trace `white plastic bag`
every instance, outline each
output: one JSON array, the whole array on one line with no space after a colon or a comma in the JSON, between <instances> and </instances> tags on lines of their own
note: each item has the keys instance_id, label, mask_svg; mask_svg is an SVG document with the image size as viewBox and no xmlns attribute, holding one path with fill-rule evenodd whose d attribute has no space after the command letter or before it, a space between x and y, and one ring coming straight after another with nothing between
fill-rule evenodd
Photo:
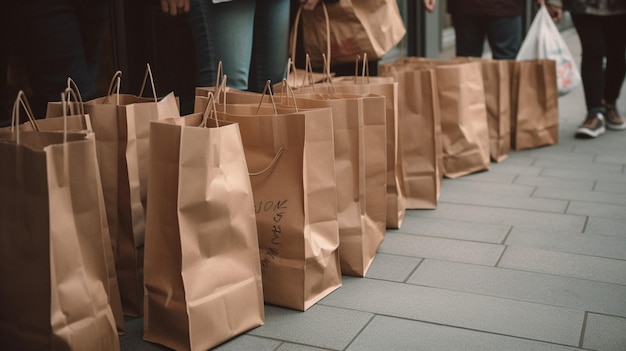
<instances>
[{"instance_id":1,"label":"white plastic bag","mask_svg":"<svg viewBox=\"0 0 626 351\"><path fill-rule=\"evenodd\" d=\"M563 95L569 92L582 83L577 64L574 59L560 33L553 21L545 6L542 6L536 15L531 25L524 41L516 58L519 61L525 60L546 59L554 60L556 63L557 83L559 95Z\"/></svg>"}]
</instances>

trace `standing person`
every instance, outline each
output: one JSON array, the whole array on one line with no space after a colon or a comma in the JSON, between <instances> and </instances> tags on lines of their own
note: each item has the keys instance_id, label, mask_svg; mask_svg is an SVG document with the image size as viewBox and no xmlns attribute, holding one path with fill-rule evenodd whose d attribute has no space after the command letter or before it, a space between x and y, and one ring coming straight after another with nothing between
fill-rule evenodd
<instances>
[{"instance_id":1,"label":"standing person","mask_svg":"<svg viewBox=\"0 0 626 351\"><path fill-rule=\"evenodd\" d=\"M28 96L35 117L40 118L45 116L47 102L58 101L67 84L67 78L71 77L76 83L85 101L97 97L96 81L100 62L101 46L108 17L108 0L25 0L8 2L2 12L2 21L11 32L5 36L8 44L24 65L34 96Z\"/></svg>"},{"instance_id":2,"label":"standing person","mask_svg":"<svg viewBox=\"0 0 626 351\"><path fill-rule=\"evenodd\" d=\"M494 59L515 59L522 42L522 16L525 5L525 0L448 0L448 12L450 13L456 36L456 56L482 57L485 39L487 39Z\"/></svg>"},{"instance_id":3,"label":"standing person","mask_svg":"<svg viewBox=\"0 0 626 351\"><path fill-rule=\"evenodd\" d=\"M615 104L619 96L626 72L626 0L597 0L593 1L577 0L546 0L548 8L557 22L562 16L562 7L570 12L582 46L581 74L587 110L586 118L577 130L575 136L579 138L594 138L604 133L606 128L614 130L626 130L626 122L619 114Z\"/></svg>"},{"instance_id":4,"label":"standing person","mask_svg":"<svg viewBox=\"0 0 626 351\"><path fill-rule=\"evenodd\" d=\"M279 82L284 78L287 66L288 54L289 19L289 0L162 0L162 10L173 15L187 12L195 43L198 66L197 86L215 86L218 63L223 62L224 74L228 76L227 85L236 89L260 92L264 88L266 81Z\"/></svg>"}]
</instances>

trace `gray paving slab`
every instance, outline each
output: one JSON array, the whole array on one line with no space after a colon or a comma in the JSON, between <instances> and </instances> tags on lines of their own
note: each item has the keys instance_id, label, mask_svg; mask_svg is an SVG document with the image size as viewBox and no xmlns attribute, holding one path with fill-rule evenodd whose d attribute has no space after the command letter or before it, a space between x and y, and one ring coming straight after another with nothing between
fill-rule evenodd
<instances>
[{"instance_id":1,"label":"gray paving slab","mask_svg":"<svg viewBox=\"0 0 626 351\"><path fill-rule=\"evenodd\" d=\"M431 258L470 263L489 265L495 265L499 258L505 246L497 244L483 243L423 236L411 234L393 233L388 233L377 251L381 253L423 258Z\"/></svg>"},{"instance_id":2,"label":"gray paving slab","mask_svg":"<svg viewBox=\"0 0 626 351\"><path fill-rule=\"evenodd\" d=\"M623 151L624 150L619 150L622 152L618 154L616 150L616 155L608 155L604 154L602 155L598 155L596 158L596 162L599 163L617 164L622 166L626 164L626 156L624 156Z\"/></svg>"},{"instance_id":3,"label":"gray paving slab","mask_svg":"<svg viewBox=\"0 0 626 351\"><path fill-rule=\"evenodd\" d=\"M215 351L240 351L244 350L267 351L274 351L278 349L282 342L281 341L258 337L245 334L231 340L213 349Z\"/></svg>"},{"instance_id":4,"label":"gray paving slab","mask_svg":"<svg viewBox=\"0 0 626 351\"><path fill-rule=\"evenodd\" d=\"M143 318L125 317L125 322L126 334L119 336L121 350L131 350L154 351L161 351L170 350L170 349L161 345L147 342L142 339L143 335Z\"/></svg>"},{"instance_id":5,"label":"gray paving slab","mask_svg":"<svg viewBox=\"0 0 626 351\"><path fill-rule=\"evenodd\" d=\"M546 168L541 174L542 176L555 177L570 179L576 179L593 180L613 182L626 183L626 177L622 174L608 174L596 172L592 167L588 167L583 169L551 168Z\"/></svg>"},{"instance_id":6,"label":"gray paving slab","mask_svg":"<svg viewBox=\"0 0 626 351\"><path fill-rule=\"evenodd\" d=\"M594 190L600 191L617 192L622 193L626 193L626 183L607 182L603 181L597 181L595 185Z\"/></svg>"},{"instance_id":7,"label":"gray paving slab","mask_svg":"<svg viewBox=\"0 0 626 351\"><path fill-rule=\"evenodd\" d=\"M626 285L626 261L606 258L574 254L519 246L507 246L497 266L499 267L523 270L591 280L596 281Z\"/></svg>"},{"instance_id":8,"label":"gray paving slab","mask_svg":"<svg viewBox=\"0 0 626 351\"><path fill-rule=\"evenodd\" d=\"M265 306L266 320L264 325L248 332L252 335L287 341L293 343L335 350L342 350L350 343L369 321L372 317L371 313L320 305L319 303L310 308L305 312L296 311L272 306Z\"/></svg>"},{"instance_id":9,"label":"gray paving slab","mask_svg":"<svg viewBox=\"0 0 626 351\"><path fill-rule=\"evenodd\" d=\"M618 219L626 219L626 206L624 205L607 204L603 203L579 201L571 201L566 213L569 214L591 216L611 218Z\"/></svg>"},{"instance_id":10,"label":"gray paving slab","mask_svg":"<svg viewBox=\"0 0 626 351\"><path fill-rule=\"evenodd\" d=\"M508 158L501 162L497 164L494 164L494 167L499 167L499 164L505 162L508 164L520 166L532 166L536 159L532 157L529 157L525 156L518 152L514 152L510 153Z\"/></svg>"},{"instance_id":11,"label":"gray paving slab","mask_svg":"<svg viewBox=\"0 0 626 351\"><path fill-rule=\"evenodd\" d=\"M520 196L514 193L510 194L506 192L501 192L496 194L489 192L484 193L473 189L467 189L459 188L455 191L441 191L440 202L496 207L540 211L545 212L564 213L569 201L564 200L525 196Z\"/></svg>"},{"instance_id":12,"label":"gray paving slab","mask_svg":"<svg viewBox=\"0 0 626 351\"><path fill-rule=\"evenodd\" d=\"M599 217L590 216L587 221L584 232L587 233L591 233L609 235L619 236L626 237L626 219L613 219L609 218Z\"/></svg>"},{"instance_id":13,"label":"gray paving slab","mask_svg":"<svg viewBox=\"0 0 626 351\"><path fill-rule=\"evenodd\" d=\"M475 173L463 177L463 181L473 181L490 182L495 184L502 183L506 184L510 184L514 181L517 176L516 174L497 172L493 172L487 171L485 172Z\"/></svg>"},{"instance_id":14,"label":"gray paving slab","mask_svg":"<svg viewBox=\"0 0 626 351\"><path fill-rule=\"evenodd\" d=\"M535 149L527 150L527 155L532 156L538 160L533 164L541 168L548 166L556 165L560 164L569 165L573 163L593 163L596 156L594 152L572 152L572 147L561 145L561 150L555 146L551 146Z\"/></svg>"},{"instance_id":15,"label":"gray paving slab","mask_svg":"<svg viewBox=\"0 0 626 351\"><path fill-rule=\"evenodd\" d=\"M378 251L375 258L366 274L366 277L370 278L400 282L404 282L421 262L422 258L386 254Z\"/></svg>"},{"instance_id":16,"label":"gray paving slab","mask_svg":"<svg viewBox=\"0 0 626 351\"><path fill-rule=\"evenodd\" d=\"M626 317L626 286L574 278L496 267L492 267L427 259L422 262L418 268L407 281L407 283L445 289L538 303L600 313L606 313Z\"/></svg>"},{"instance_id":17,"label":"gray paving slab","mask_svg":"<svg viewBox=\"0 0 626 351\"><path fill-rule=\"evenodd\" d=\"M543 187L538 187L532 197L540 198L581 201L586 202L590 202L596 204L606 204L626 206L626 197L623 193L617 192L610 192L594 190L561 189ZM626 187L626 183L624 183L624 187Z\"/></svg>"},{"instance_id":18,"label":"gray paving slab","mask_svg":"<svg viewBox=\"0 0 626 351\"><path fill-rule=\"evenodd\" d=\"M349 351L379 351L383 350L406 351L434 350L497 351L507 350L512 351L518 350L551 351L578 350L577 348L488 333L403 319L384 316L376 316L372 321L347 349Z\"/></svg>"},{"instance_id":19,"label":"gray paving slab","mask_svg":"<svg viewBox=\"0 0 626 351\"><path fill-rule=\"evenodd\" d=\"M583 347L594 350L611 351L622 351L626 350L626 319L610 316L590 313L587 317L585 330L584 331Z\"/></svg>"},{"instance_id":20,"label":"gray paving slab","mask_svg":"<svg viewBox=\"0 0 626 351\"><path fill-rule=\"evenodd\" d=\"M483 206L456 204L440 203L435 211L411 211L407 212L407 216L458 220L482 223L500 224L518 226L516 225L543 228L550 230L569 230L582 231L585 221L585 217L580 215L572 214L545 213L539 211L499 208Z\"/></svg>"},{"instance_id":21,"label":"gray paving slab","mask_svg":"<svg viewBox=\"0 0 626 351\"><path fill-rule=\"evenodd\" d=\"M528 197L535 191L533 186L499 183L493 184L492 182L472 181L467 181L463 178L457 178L459 179L448 180L444 180L442 187L442 196L462 192L470 197L487 194L494 195L500 195L507 194L513 197Z\"/></svg>"},{"instance_id":22,"label":"gray paving slab","mask_svg":"<svg viewBox=\"0 0 626 351\"><path fill-rule=\"evenodd\" d=\"M514 227L504 244L521 246L586 255L626 260L626 237L622 237L564 231L544 231L540 229L532 228Z\"/></svg>"},{"instance_id":23,"label":"gray paving slab","mask_svg":"<svg viewBox=\"0 0 626 351\"><path fill-rule=\"evenodd\" d=\"M493 167L489 170L494 173L501 173L518 175L522 174L523 175L538 175L542 172L543 168L541 167L534 166L534 164L530 166L522 166L514 164L504 162L499 164L498 163L498 167Z\"/></svg>"},{"instance_id":24,"label":"gray paving slab","mask_svg":"<svg viewBox=\"0 0 626 351\"><path fill-rule=\"evenodd\" d=\"M325 349L296 344L288 343L284 343L275 351L326 351L330 349ZM246 350L256 350L254 349L245 349ZM240 349L240 350L244 350L244 349Z\"/></svg>"},{"instance_id":25,"label":"gray paving slab","mask_svg":"<svg viewBox=\"0 0 626 351\"><path fill-rule=\"evenodd\" d=\"M520 175L515 179L514 184L542 187L561 189L593 190L595 182L592 180L585 180L571 179L557 178L542 176L532 176Z\"/></svg>"},{"instance_id":26,"label":"gray paving slab","mask_svg":"<svg viewBox=\"0 0 626 351\"><path fill-rule=\"evenodd\" d=\"M320 302L325 305L408 319L464 328L573 346L578 346L584 315L583 311L520 301L434 288L362 278L345 277L343 287L335 291Z\"/></svg>"},{"instance_id":27,"label":"gray paving slab","mask_svg":"<svg viewBox=\"0 0 626 351\"><path fill-rule=\"evenodd\" d=\"M389 232L396 232L455 239L493 243L501 243L512 227L509 225L501 224L479 223L473 222L452 220L448 219L428 218L410 216L406 216L401 228L397 230L392 230Z\"/></svg>"},{"instance_id":28,"label":"gray paving slab","mask_svg":"<svg viewBox=\"0 0 626 351\"><path fill-rule=\"evenodd\" d=\"M608 173L623 174L623 165L619 164L602 163L596 162L595 158L592 163L585 160L571 160L559 161L552 159L539 159L532 165L547 169L551 168L568 169L577 170L584 167L591 167L597 172Z\"/></svg>"}]
</instances>

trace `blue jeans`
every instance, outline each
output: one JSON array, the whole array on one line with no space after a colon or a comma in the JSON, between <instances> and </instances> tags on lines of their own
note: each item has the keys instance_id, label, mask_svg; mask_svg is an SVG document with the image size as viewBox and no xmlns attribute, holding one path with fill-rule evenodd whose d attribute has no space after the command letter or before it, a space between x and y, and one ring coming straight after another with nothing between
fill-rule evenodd
<instances>
[{"instance_id":1,"label":"blue jeans","mask_svg":"<svg viewBox=\"0 0 626 351\"><path fill-rule=\"evenodd\" d=\"M453 14L452 19L455 30L456 40L456 56L482 57L485 39L488 40L492 53L493 59L515 59L522 43L522 27L521 16L505 17L496 17Z\"/></svg>"},{"instance_id":2,"label":"blue jeans","mask_svg":"<svg viewBox=\"0 0 626 351\"><path fill-rule=\"evenodd\" d=\"M188 15L196 47L198 67L197 86L214 86L216 79L218 62L223 61L224 72L227 76L227 86L241 90L262 91L266 81L270 80L274 83L280 82L285 76L288 54L289 20L289 0L235 0L223 3L213 4L211 0L191 0L191 8Z\"/></svg>"}]
</instances>

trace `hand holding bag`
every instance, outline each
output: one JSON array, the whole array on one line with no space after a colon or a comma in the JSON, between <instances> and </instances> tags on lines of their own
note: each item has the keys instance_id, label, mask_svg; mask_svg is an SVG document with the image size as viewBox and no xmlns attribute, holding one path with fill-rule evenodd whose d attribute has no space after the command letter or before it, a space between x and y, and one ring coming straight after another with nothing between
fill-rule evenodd
<instances>
[{"instance_id":1,"label":"hand holding bag","mask_svg":"<svg viewBox=\"0 0 626 351\"><path fill-rule=\"evenodd\" d=\"M517 61L550 59L556 61L556 78L559 94L563 95L569 92L581 84L582 80L577 64L545 6L541 6L532 23L529 29L516 58ZM615 35L623 35L621 34L615 33Z\"/></svg>"}]
</instances>

